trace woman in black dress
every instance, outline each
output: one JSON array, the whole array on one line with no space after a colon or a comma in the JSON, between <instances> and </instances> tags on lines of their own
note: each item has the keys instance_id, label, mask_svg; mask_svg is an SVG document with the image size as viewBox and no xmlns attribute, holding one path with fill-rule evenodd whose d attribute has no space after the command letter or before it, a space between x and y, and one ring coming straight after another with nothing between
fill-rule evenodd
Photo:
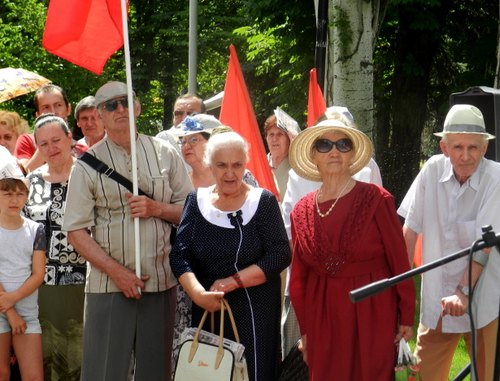
<instances>
[{"instance_id":1,"label":"woman in black dress","mask_svg":"<svg viewBox=\"0 0 500 381\"><path fill-rule=\"evenodd\" d=\"M212 137L207 144L204 161L211 169L216 181L215 185L205 188L200 188L190 193L186 201L175 244L170 255L171 268L193 301L193 325L197 325L204 310L217 311L220 307L220 301L222 297L228 300L234 315L242 344L244 345L250 381L277 380L280 357L280 324L281 304L280 289L281 285L280 272L290 264L291 254L277 200L273 194L263 188L253 188L242 181L248 159L248 149L244 140L237 133L231 132ZM229 322L224 335L233 339Z\"/></svg>"}]
</instances>

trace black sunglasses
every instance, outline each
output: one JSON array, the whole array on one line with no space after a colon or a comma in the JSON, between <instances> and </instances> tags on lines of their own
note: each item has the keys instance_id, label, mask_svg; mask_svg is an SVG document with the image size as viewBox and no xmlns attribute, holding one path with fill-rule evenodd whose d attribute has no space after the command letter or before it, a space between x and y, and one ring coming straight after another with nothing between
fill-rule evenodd
<instances>
[{"instance_id":1,"label":"black sunglasses","mask_svg":"<svg viewBox=\"0 0 500 381\"><path fill-rule=\"evenodd\" d=\"M342 153L346 153L352 150L353 144L351 139L345 138L346 139L341 139L335 142L331 141L327 139L319 139L315 141L314 147L318 152L322 153L326 153L330 152L334 145L338 151Z\"/></svg>"},{"instance_id":2,"label":"black sunglasses","mask_svg":"<svg viewBox=\"0 0 500 381\"><path fill-rule=\"evenodd\" d=\"M108 102L104 104L104 107L108 112L112 112L116 110L118 106L118 104L120 104L126 109L128 109L128 98L124 97L126 98L124 98L117 100L113 100Z\"/></svg>"}]
</instances>

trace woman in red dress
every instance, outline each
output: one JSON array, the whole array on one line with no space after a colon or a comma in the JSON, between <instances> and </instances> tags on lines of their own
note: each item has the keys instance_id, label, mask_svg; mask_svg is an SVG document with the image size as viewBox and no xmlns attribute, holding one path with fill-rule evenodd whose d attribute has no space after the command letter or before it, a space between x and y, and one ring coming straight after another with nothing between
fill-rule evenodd
<instances>
[{"instance_id":1,"label":"woman in red dress","mask_svg":"<svg viewBox=\"0 0 500 381\"><path fill-rule=\"evenodd\" d=\"M302 177L323 183L320 189L307 195L298 202L291 214L293 243L294 249L290 285L290 296L297 315L301 332L304 357L309 366L310 381L327 380L355 381L372 380L388 381L394 379L394 366L396 358L396 343L403 337L408 341L413 335L415 290L411 279L377 295L354 304L349 300L349 292L373 282L400 274L410 269L405 243L392 196L384 189L375 185L355 181L351 176L363 168L369 161L373 151L371 142L366 135L335 120L328 120L299 134L291 146L290 160L292 168Z\"/></svg>"}]
</instances>

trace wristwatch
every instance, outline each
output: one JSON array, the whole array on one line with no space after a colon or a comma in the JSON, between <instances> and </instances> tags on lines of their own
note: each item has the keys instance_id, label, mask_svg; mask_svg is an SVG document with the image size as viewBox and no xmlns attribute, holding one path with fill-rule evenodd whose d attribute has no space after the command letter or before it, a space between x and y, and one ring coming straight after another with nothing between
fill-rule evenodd
<instances>
[{"instance_id":1,"label":"wristwatch","mask_svg":"<svg viewBox=\"0 0 500 381\"><path fill-rule=\"evenodd\" d=\"M468 296L469 296L469 286L466 286L458 285L457 288L463 295Z\"/></svg>"}]
</instances>

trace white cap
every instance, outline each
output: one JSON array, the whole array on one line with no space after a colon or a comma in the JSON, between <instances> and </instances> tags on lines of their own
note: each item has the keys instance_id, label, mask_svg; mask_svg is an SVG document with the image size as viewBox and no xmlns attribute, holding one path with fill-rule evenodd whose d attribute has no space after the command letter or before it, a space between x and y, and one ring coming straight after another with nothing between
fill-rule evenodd
<instances>
[{"instance_id":1,"label":"white cap","mask_svg":"<svg viewBox=\"0 0 500 381\"><path fill-rule=\"evenodd\" d=\"M0 145L0 179L13 178L23 180L25 179L23 172L19 166L15 157L11 155L9 151L4 147Z\"/></svg>"}]
</instances>

